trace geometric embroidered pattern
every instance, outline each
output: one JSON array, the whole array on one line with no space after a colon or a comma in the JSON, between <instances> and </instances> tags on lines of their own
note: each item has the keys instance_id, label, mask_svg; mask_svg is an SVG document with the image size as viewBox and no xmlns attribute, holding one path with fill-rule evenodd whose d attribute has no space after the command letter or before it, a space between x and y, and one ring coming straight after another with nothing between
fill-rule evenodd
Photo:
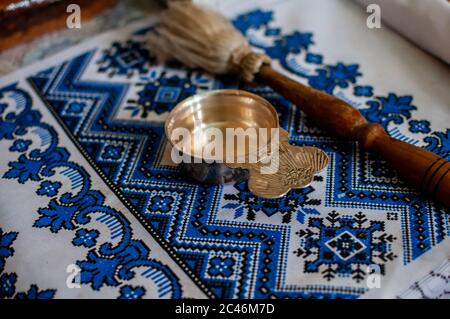
<instances>
[{"instance_id":1,"label":"geometric embroidered pattern","mask_svg":"<svg viewBox=\"0 0 450 319\"><path fill-rule=\"evenodd\" d=\"M345 231L334 237L324 244L333 251L340 258L345 261L354 256L358 253L367 248L364 244L349 232Z\"/></svg>"},{"instance_id":2,"label":"geometric embroidered pattern","mask_svg":"<svg viewBox=\"0 0 450 319\"><path fill-rule=\"evenodd\" d=\"M118 298L142 298L146 293L145 287L129 285L130 280L139 276L153 285L154 295L160 298L182 298L182 289L177 277L169 267L150 257L150 249L140 240L135 238L130 223L122 213L105 204L105 195L92 187L91 178L83 167L71 161L69 151L59 145L59 137L55 129L42 121L42 114L33 107L33 100L29 93L22 89L16 83L0 89L0 141L4 142L13 141L11 150L16 153L17 159L8 163L9 168L1 178L16 180L20 184L38 182L37 195L47 198L49 204L38 209L33 227L46 229L55 234L66 232L73 236L72 245L76 247L87 247L89 251L84 259L74 261L80 269L80 283L91 286L94 291L106 287L118 289ZM0 273L4 271L5 259L14 255L14 249L10 247L18 234L14 233L3 234L0 228ZM3 273L0 277L0 297L14 297L15 287L18 277L16 273ZM34 284L27 293L16 294L16 298L32 298L37 299L52 298L57 290L40 291ZM110 151L111 156L118 152Z\"/></svg>"},{"instance_id":3,"label":"geometric embroidered pattern","mask_svg":"<svg viewBox=\"0 0 450 319\"><path fill-rule=\"evenodd\" d=\"M300 230L297 234L301 240L301 247L296 251L296 255L306 259L304 272L320 272L329 281L338 276L350 276L357 282L364 280L365 271L368 266L377 265L380 269L381 274L385 274L385 262L392 260L396 257L391 250L391 244L397 239L393 236L385 233L385 223L378 221L369 221L363 213L357 213L354 217L348 216L341 216L336 212L331 212L325 219L316 217L309 219L308 224L309 228L306 230Z\"/></svg>"},{"instance_id":4,"label":"geometric embroidered pattern","mask_svg":"<svg viewBox=\"0 0 450 319\"><path fill-rule=\"evenodd\" d=\"M229 77L212 77L197 70L188 70L179 65L156 65L142 45L142 32L134 32L126 41L116 41L105 48L91 50L32 76L28 80L80 147L87 159L155 237L173 250L182 262L181 266L201 287L207 294L227 298L275 298L328 297L355 298L364 293L364 272L368 265L377 265L385 275L392 261L399 260L404 264L410 263L450 236L449 216L445 209L425 199L404 185L382 160L359 149L357 144L332 138L312 125L301 111L301 105L295 106L268 88L242 84ZM280 126L287 130L292 144L320 147L330 156L329 168L304 190L294 190L282 199L266 200L252 196L245 183L232 186L210 186L201 184L182 176L178 168L166 160L167 143L164 137L164 119L177 102L197 92L214 88L240 88L255 92L271 102L279 114ZM392 136L424 147L444 157L450 158L450 131L433 133L427 120L414 118L414 96L392 93L378 94L376 88L362 81L363 69L357 64L340 62L329 65L325 56L314 50L313 33L296 31L288 33L273 24L273 12L256 10L236 17L233 21L245 36L251 34L251 44L263 51L286 70L311 86L337 96L359 109L369 121L381 123ZM85 246L96 240L96 233L81 233ZM42 192L57 192L57 186L46 185ZM298 269L302 269L302 280L293 277ZM90 255L88 263L95 263L97 256ZM325 280L317 284L317 276ZM16 147L26 147L20 143Z\"/></svg>"}]
</instances>

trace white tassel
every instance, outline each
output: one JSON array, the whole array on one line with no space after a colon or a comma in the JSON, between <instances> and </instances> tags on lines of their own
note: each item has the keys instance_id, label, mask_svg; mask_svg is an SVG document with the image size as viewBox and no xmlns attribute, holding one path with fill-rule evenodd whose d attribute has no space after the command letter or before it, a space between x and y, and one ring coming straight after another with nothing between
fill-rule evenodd
<instances>
[{"instance_id":1,"label":"white tassel","mask_svg":"<svg viewBox=\"0 0 450 319\"><path fill-rule=\"evenodd\" d=\"M202 68L214 74L223 74L237 72L241 74L245 80L251 82L262 65L270 63L270 59L266 55L253 52L245 37L227 20L216 12L189 2L169 2L169 8L162 13L155 31L151 33L148 39L148 47L157 57L161 61L172 59L178 60L191 68Z\"/></svg>"}]
</instances>

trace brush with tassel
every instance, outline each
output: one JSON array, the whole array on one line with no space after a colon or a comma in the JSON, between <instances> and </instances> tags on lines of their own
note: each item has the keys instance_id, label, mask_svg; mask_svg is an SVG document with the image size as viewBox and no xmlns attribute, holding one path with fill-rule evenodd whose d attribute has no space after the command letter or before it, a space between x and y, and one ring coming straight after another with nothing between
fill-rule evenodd
<instances>
[{"instance_id":1,"label":"brush with tassel","mask_svg":"<svg viewBox=\"0 0 450 319\"><path fill-rule=\"evenodd\" d=\"M270 58L264 54L253 51L245 37L223 16L209 9L187 1L169 1L167 9L162 12L157 25L148 38L148 46L160 61L176 60L191 68L201 68L213 74L236 73L248 82L256 81L267 85L299 107L314 123L334 137L357 141L364 150L377 152L410 186L450 208L450 163L445 159L424 149L390 137L379 123L368 123L359 111L340 99L297 82L271 68Z\"/></svg>"}]
</instances>

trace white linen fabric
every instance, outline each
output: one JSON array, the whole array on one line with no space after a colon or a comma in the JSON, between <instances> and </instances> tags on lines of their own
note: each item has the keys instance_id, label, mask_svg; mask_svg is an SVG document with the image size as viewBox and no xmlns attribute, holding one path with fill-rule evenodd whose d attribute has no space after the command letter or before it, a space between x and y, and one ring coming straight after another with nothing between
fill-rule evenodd
<instances>
[{"instance_id":1,"label":"white linen fabric","mask_svg":"<svg viewBox=\"0 0 450 319\"><path fill-rule=\"evenodd\" d=\"M448 280L429 280L431 273L449 273L442 265L450 259L450 216L448 211L405 186L378 158L359 150L357 144L336 139L312 126L301 112L301 105L295 106L265 87L252 87L234 80L225 79L175 65L156 65L142 46L154 20L146 19L138 23L101 35L0 79L0 280L0 298L195 298L218 297L241 298L303 297L342 298L419 298L424 296L407 290L416 283L432 288L431 296L442 297L448 289ZM253 46L271 57L274 68L301 82L326 91L348 101L370 120L380 122L391 135L430 150L448 159L450 155L450 68L388 28L371 30L366 27L367 14L354 2L342 0L302 0L252 1L230 0L207 2L234 21ZM279 112L281 125L289 132L292 143L322 147L330 156L330 166L306 189L292 192L282 199L268 202L256 198L242 185L209 187L181 178L178 169L169 161L162 128L168 112L181 99L196 92L224 87L249 89L271 101ZM370 275L379 275L380 282L368 280Z\"/></svg>"},{"instance_id":2,"label":"white linen fabric","mask_svg":"<svg viewBox=\"0 0 450 319\"><path fill-rule=\"evenodd\" d=\"M364 6L372 4L378 4L381 8L381 17L384 22L398 32L427 51L450 64L450 1L445 0L354 0Z\"/></svg>"}]
</instances>

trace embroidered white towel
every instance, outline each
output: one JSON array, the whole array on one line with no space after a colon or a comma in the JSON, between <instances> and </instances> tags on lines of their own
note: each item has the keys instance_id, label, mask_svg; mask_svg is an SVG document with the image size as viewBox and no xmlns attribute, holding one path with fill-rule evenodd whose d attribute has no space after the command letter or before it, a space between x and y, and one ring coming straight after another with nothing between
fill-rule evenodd
<instances>
[{"instance_id":1,"label":"embroidered white towel","mask_svg":"<svg viewBox=\"0 0 450 319\"><path fill-rule=\"evenodd\" d=\"M450 64L450 0L429 0L425 1L421 0L355 0L359 3L366 6L370 4L379 4L381 8L381 19L388 25L421 47Z\"/></svg>"}]
</instances>

